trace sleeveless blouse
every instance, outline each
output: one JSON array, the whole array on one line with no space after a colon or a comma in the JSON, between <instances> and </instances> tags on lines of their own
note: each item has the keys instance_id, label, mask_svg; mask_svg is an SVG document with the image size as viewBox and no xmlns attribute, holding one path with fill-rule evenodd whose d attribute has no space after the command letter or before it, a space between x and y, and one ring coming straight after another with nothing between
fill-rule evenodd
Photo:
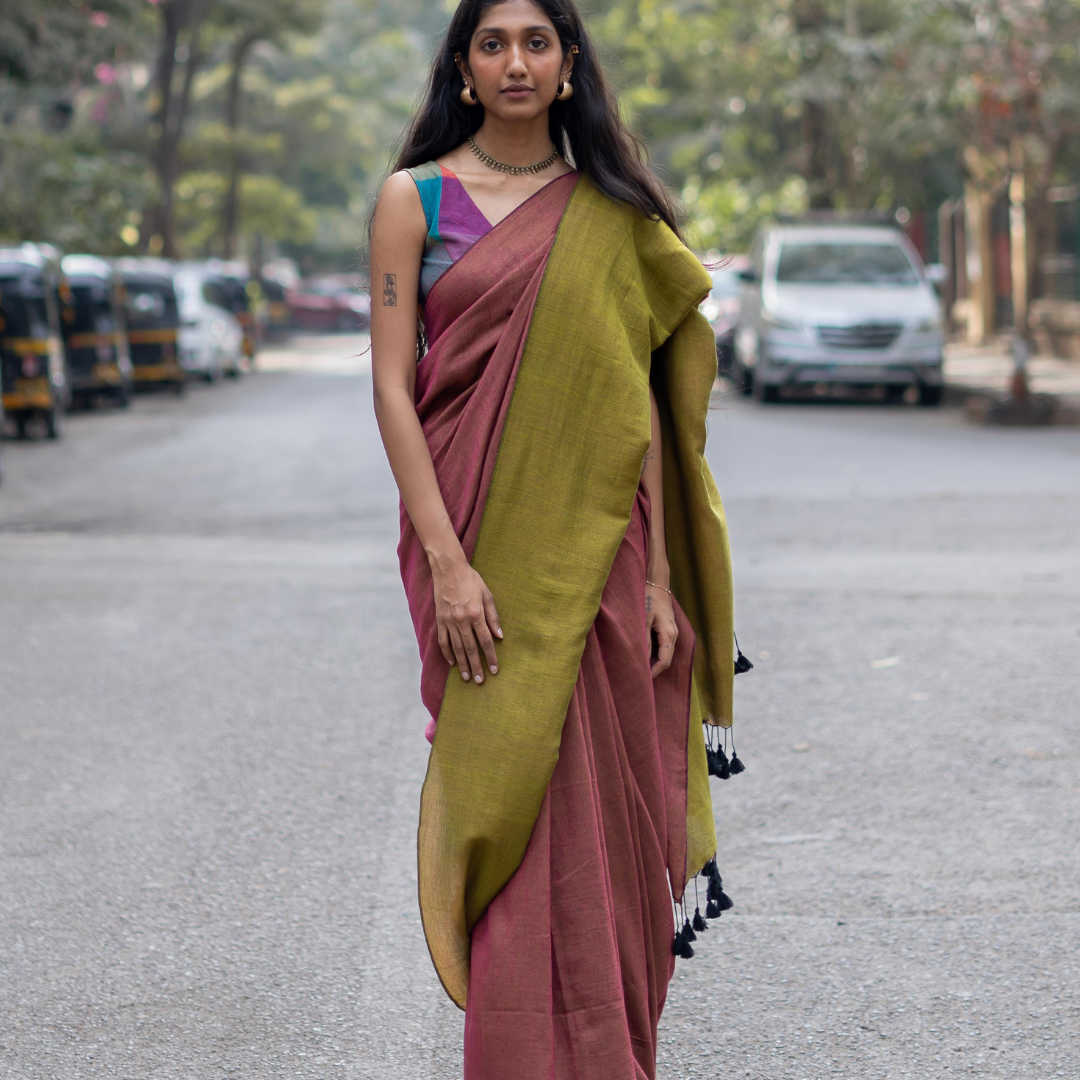
<instances>
[{"instance_id":1,"label":"sleeveless blouse","mask_svg":"<svg viewBox=\"0 0 1080 1080\"><path fill-rule=\"evenodd\" d=\"M428 231L421 265L419 300L423 304L435 282L479 239L493 227L475 204L454 173L437 162L433 161L407 170L417 187L423 208Z\"/></svg>"}]
</instances>

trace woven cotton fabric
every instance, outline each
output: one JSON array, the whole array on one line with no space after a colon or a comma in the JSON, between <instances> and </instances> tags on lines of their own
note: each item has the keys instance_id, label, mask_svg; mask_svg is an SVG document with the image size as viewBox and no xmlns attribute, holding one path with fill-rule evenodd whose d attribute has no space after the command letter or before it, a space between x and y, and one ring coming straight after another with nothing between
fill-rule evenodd
<instances>
[{"instance_id":1,"label":"woven cotton fabric","mask_svg":"<svg viewBox=\"0 0 1080 1080\"><path fill-rule=\"evenodd\" d=\"M584 650L616 552L627 530L650 433L649 385L655 386L664 424L665 502L673 588L698 638L687 750L687 814L684 864L671 886L676 896L716 849L701 720L731 724L732 639L731 586L726 528L716 489L704 459L705 421L716 365L711 332L695 307L710 287L709 276L668 227L604 196L587 179L557 180L484 236L442 276L428 298L444 304L443 324L466 344L485 332L515 365L503 421L489 427L498 446L472 447L473 475L491 477L468 494L454 489L461 479L437 470L448 502L469 504L458 529L475 529L471 560L496 597L506 637L499 645L500 673L478 687L442 670L436 731L422 797L418 845L420 905L429 948L444 987L459 1007L467 1000L471 929L522 862L558 757L562 730ZM500 274L521 276L517 260L502 253L531 244L550 253L519 287L524 297L535 287L518 355L504 324L522 322L520 304L498 319L487 309L479 278L495 291ZM411 605L422 605L423 568L404 574ZM565 208L551 244L552 213L560 196ZM473 389L459 380L460 409L467 408ZM419 637L431 633L413 606ZM411 550L403 534L403 573ZM491 362L476 360L475 370L487 372ZM453 438L467 440L466 430L455 426ZM442 402L449 416L459 406Z\"/></svg>"}]
</instances>

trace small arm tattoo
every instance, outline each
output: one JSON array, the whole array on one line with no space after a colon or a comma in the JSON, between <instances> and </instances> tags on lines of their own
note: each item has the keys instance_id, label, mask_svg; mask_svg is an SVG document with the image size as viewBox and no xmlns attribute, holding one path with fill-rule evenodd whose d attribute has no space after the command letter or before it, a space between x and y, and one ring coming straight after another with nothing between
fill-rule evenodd
<instances>
[{"instance_id":1,"label":"small arm tattoo","mask_svg":"<svg viewBox=\"0 0 1080 1080\"><path fill-rule=\"evenodd\" d=\"M646 612L651 612L652 606L652 597L646 594L645 601L645 606Z\"/></svg>"},{"instance_id":2,"label":"small arm tattoo","mask_svg":"<svg viewBox=\"0 0 1080 1080\"><path fill-rule=\"evenodd\" d=\"M383 306L397 306L396 274L388 273L383 274Z\"/></svg>"}]
</instances>

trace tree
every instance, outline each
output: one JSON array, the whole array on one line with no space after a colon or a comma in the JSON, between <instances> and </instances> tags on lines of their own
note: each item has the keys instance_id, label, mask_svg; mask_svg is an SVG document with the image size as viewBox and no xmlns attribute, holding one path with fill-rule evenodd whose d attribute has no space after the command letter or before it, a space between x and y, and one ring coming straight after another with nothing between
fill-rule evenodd
<instances>
[{"instance_id":1,"label":"tree","mask_svg":"<svg viewBox=\"0 0 1080 1080\"><path fill-rule=\"evenodd\" d=\"M223 205L222 231L225 258L235 258L238 245L239 201L244 160L239 139L242 75L253 48L262 41L282 47L290 35L311 34L319 28L325 16L326 0L227 0L218 7L216 17L227 29L231 38L229 45L229 75L225 98L225 124L229 154L228 184Z\"/></svg>"},{"instance_id":2,"label":"tree","mask_svg":"<svg viewBox=\"0 0 1080 1080\"><path fill-rule=\"evenodd\" d=\"M210 0L151 0L158 3L160 14L160 42L148 111L151 118L149 128L150 156L158 178L158 191L155 203L145 215L140 239L143 245L170 258L179 257L180 251L175 225L174 200L180 148L184 136L190 108L192 88L201 60L200 39Z\"/></svg>"}]
</instances>

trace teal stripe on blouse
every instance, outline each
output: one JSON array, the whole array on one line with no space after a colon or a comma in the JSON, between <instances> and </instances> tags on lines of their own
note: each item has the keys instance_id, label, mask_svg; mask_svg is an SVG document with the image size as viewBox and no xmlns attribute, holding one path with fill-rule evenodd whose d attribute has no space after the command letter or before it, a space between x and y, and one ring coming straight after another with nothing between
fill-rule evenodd
<instances>
[{"instance_id":1,"label":"teal stripe on blouse","mask_svg":"<svg viewBox=\"0 0 1080 1080\"><path fill-rule=\"evenodd\" d=\"M416 184L421 200L428 229L428 237L433 241L439 241L439 217L442 189L442 170L438 163L431 162L408 170Z\"/></svg>"}]
</instances>

